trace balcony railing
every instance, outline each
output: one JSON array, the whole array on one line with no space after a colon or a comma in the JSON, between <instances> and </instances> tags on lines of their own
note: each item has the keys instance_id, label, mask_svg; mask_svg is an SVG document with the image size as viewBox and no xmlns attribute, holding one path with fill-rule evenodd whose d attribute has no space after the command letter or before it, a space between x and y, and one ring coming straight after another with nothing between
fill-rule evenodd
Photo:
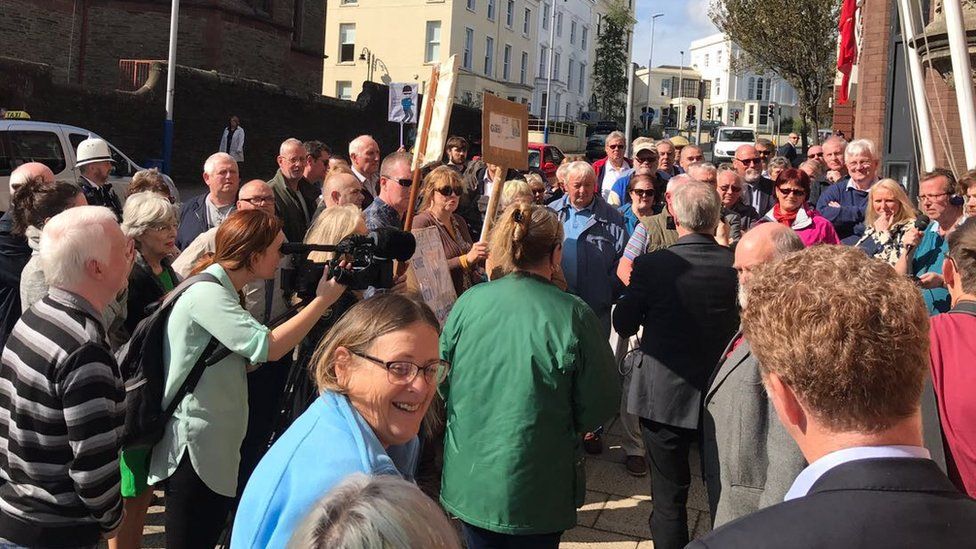
<instances>
[{"instance_id":1,"label":"balcony railing","mask_svg":"<svg viewBox=\"0 0 976 549\"><path fill-rule=\"evenodd\" d=\"M143 86L149 76L151 68L154 63L165 63L164 60L119 59L119 80L118 89L124 91L134 91Z\"/></svg>"}]
</instances>

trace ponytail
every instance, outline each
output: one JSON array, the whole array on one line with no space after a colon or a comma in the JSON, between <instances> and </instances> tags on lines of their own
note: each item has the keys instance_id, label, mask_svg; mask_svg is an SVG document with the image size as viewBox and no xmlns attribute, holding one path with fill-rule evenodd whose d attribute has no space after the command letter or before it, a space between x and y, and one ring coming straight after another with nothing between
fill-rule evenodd
<instances>
[{"instance_id":1,"label":"ponytail","mask_svg":"<svg viewBox=\"0 0 976 549\"><path fill-rule=\"evenodd\" d=\"M490 253L492 260L492 278L497 278L516 270L525 269L535 266L548 257L562 241L563 235L562 226L552 211L544 207L521 202L516 202L508 207L502 214L498 222L492 231L490 241Z\"/></svg>"}]
</instances>

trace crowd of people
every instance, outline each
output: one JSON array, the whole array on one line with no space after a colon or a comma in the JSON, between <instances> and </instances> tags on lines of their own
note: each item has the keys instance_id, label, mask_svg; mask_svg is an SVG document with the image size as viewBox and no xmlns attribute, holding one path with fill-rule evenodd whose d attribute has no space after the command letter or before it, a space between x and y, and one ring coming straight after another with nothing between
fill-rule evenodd
<instances>
[{"instance_id":1,"label":"crowd of people","mask_svg":"<svg viewBox=\"0 0 976 549\"><path fill-rule=\"evenodd\" d=\"M415 195L411 153L400 149L383 156L376 140L365 134L350 141L346 158L320 141L283 140L274 174L240 184L243 131L232 119L218 151L202 162L203 193L179 204L176 191L155 169L137 173L123 198L106 184L113 162L105 141L92 137L77 145L81 183L58 181L43 163L22 164L11 173L11 208L0 220L0 445L0 546L140 548L146 514L158 490L164 490L167 548L232 547L558 547L586 496L585 455L604 452L604 428L619 414L627 474L649 478L654 509L647 521L656 547L968 546L976 529L976 443L970 394L976 339L976 176L938 169L921 175L916 207L899 181L879 178L880 155L872 142L833 136L801 153L794 137L778 151L768 139L738 147L730 164L709 164L697 145L610 133L605 158L593 163L568 158L548 181L543 174L508 171L473 157L464 138L448 138L442 165L424 167ZM436 229L457 301L443 323L400 272L392 287L347 288L335 274L350 269L349 258L320 248L299 257L327 267L304 296L283 279L297 245L331 245L378 230L427 230ZM136 387L120 362L132 355L127 344L161 318L159 396L163 425L151 446L132 444L127 437ZM699 445L713 531L701 540L688 539L691 447ZM491 194L502 197L496 216L485 218Z\"/></svg>"}]
</instances>

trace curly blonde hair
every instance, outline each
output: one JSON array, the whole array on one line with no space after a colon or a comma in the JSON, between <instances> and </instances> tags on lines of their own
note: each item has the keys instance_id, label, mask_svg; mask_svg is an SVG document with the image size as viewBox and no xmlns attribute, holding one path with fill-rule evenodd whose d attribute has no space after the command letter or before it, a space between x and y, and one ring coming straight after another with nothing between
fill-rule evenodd
<instances>
[{"instance_id":1,"label":"curly blonde hair","mask_svg":"<svg viewBox=\"0 0 976 549\"><path fill-rule=\"evenodd\" d=\"M760 362L763 379L773 372L791 388L808 413L834 432L877 433L918 412L923 380L929 365L929 321L926 307L916 287L887 264L869 257L857 248L834 246L813 246L759 267L746 288L749 306L742 313L743 332Z\"/></svg>"},{"instance_id":2,"label":"curly blonde hair","mask_svg":"<svg viewBox=\"0 0 976 549\"><path fill-rule=\"evenodd\" d=\"M894 197L900 204L899 212L892 218L892 225L900 223L906 220L914 220L916 217L916 211L906 193L899 183L893 179L887 178L879 181L873 185L869 191L867 201L867 206L865 216L865 226L872 227L878 216L873 207L873 200L875 195L878 190L887 190L893 193Z\"/></svg>"}]
</instances>

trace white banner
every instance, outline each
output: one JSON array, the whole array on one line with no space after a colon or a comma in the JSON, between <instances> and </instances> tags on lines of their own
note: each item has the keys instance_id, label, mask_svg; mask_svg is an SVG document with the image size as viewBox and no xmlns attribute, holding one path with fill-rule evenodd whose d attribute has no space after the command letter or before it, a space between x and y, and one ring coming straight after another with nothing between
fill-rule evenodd
<instances>
[{"instance_id":1,"label":"white banner","mask_svg":"<svg viewBox=\"0 0 976 549\"><path fill-rule=\"evenodd\" d=\"M433 104L430 126L425 128L424 121L429 103L426 96L420 115L417 136L418 143L426 131L427 135L426 148L422 151L418 150L414 152L412 169L421 168L434 163L440 162L443 156L454 97L459 61L457 55L453 55L440 65L439 77Z\"/></svg>"}]
</instances>

